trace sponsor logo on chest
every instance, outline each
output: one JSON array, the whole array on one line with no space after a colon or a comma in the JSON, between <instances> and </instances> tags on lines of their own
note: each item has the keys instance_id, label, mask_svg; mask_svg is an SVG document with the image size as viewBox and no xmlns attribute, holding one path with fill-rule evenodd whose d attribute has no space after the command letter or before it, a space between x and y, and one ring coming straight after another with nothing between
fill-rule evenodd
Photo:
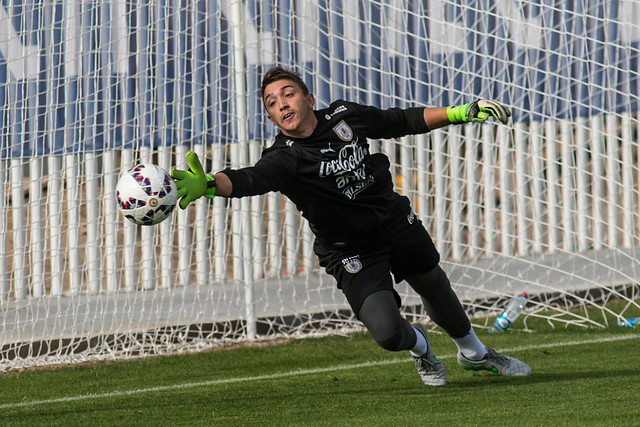
<instances>
[{"instance_id":1,"label":"sponsor logo on chest","mask_svg":"<svg viewBox=\"0 0 640 427\"><path fill-rule=\"evenodd\" d=\"M322 161L319 168L319 178L335 175L340 175L349 172L355 171L362 166L362 162L368 153L367 147L363 146L357 146L357 140L352 143L344 146L339 151L336 158L332 160ZM364 179L364 175L360 178Z\"/></svg>"}]
</instances>

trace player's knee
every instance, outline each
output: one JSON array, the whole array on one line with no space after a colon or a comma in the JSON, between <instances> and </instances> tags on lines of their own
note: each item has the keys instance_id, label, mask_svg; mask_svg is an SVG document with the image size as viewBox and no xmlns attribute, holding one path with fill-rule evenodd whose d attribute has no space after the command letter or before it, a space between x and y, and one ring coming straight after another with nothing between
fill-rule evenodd
<instances>
[{"instance_id":1,"label":"player's knee","mask_svg":"<svg viewBox=\"0 0 640 427\"><path fill-rule=\"evenodd\" d=\"M396 333L392 335L381 339L380 338L376 340L377 344L384 349L390 351L399 351L403 350L402 345L403 341L401 333Z\"/></svg>"},{"instance_id":2,"label":"player's knee","mask_svg":"<svg viewBox=\"0 0 640 427\"><path fill-rule=\"evenodd\" d=\"M405 325L400 325L387 333L382 335L374 336L374 338L378 345L384 349L390 351L398 351L409 350L414 344L413 339L414 333L412 328L411 328L408 323ZM402 326L407 326L406 328Z\"/></svg>"}]
</instances>

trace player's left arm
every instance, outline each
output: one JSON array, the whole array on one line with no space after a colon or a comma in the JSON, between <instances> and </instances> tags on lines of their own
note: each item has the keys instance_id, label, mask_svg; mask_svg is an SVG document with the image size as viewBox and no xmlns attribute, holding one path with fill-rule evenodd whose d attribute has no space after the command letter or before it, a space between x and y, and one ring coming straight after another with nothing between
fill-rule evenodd
<instances>
[{"instance_id":1,"label":"player's left arm","mask_svg":"<svg viewBox=\"0 0 640 427\"><path fill-rule=\"evenodd\" d=\"M424 108L423 115L425 123L430 131L431 130L437 129L451 124L446 112L447 108L445 107L428 107Z\"/></svg>"},{"instance_id":2,"label":"player's left arm","mask_svg":"<svg viewBox=\"0 0 640 427\"><path fill-rule=\"evenodd\" d=\"M504 124L506 124L511 114L508 109L496 102L491 100L482 99L470 103L457 106L425 108L423 114L425 123L430 130L437 129L452 124L460 124L470 122L482 123L490 117L493 117Z\"/></svg>"},{"instance_id":3,"label":"player's left arm","mask_svg":"<svg viewBox=\"0 0 640 427\"><path fill-rule=\"evenodd\" d=\"M509 110L499 103L495 101L486 99L480 99L470 103L457 106L450 106L446 108L447 118L451 124L460 124L469 122L482 123L490 117L492 117L505 125L511 115Z\"/></svg>"}]
</instances>

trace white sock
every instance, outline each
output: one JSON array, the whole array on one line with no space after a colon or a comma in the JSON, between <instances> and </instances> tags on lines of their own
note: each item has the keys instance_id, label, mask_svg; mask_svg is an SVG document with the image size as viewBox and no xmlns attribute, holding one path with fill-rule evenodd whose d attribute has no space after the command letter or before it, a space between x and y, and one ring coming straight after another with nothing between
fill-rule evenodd
<instances>
[{"instance_id":1,"label":"white sock","mask_svg":"<svg viewBox=\"0 0 640 427\"><path fill-rule=\"evenodd\" d=\"M409 351L412 355L417 357L421 356L427 352L428 348L427 343L424 337L421 332L414 328L413 329L416 335L416 343L414 347Z\"/></svg>"},{"instance_id":2,"label":"white sock","mask_svg":"<svg viewBox=\"0 0 640 427\"><path fill-rule=\"evenodd\" d=\"M486 355L487 351L485 345L479 340L474 331L473 328L470 328L469 333L465 336L461 338L457 338L453 339L460 352L466 357L472 360L477 360L481 359Z\"/></svg>"}]
</instances>

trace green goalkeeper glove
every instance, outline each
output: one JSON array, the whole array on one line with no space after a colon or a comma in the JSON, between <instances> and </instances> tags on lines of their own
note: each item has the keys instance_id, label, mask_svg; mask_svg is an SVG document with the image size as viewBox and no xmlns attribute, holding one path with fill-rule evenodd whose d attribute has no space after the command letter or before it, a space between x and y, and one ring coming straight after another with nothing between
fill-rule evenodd
<instances>
[{"instance_id":1,"label":"green goalkeeper glove","mask_svg":"<svg viewBox=\"0 0 640 427\"><path fill-rule=\"evenodd\" d=\"M481 99L471 103L457 106L449 106L446 110L449 121L453 124L458 124L472 122L483 123L490 115L504 124L506 124L511 113L505 107L494 101L485 99Z\"/></svg>"},{"instance_id":2,"label":"green goalkeeper glove","mask_svg":"<svg viewBox=\"0 0 640 427\"><path fill-rule=\"evenodd\" d=\"M189 168L186 172L185 170L171 169L170 174L174 178L180 199L179 204L180 208L184 210L192 202L203 196L211 198L215 197L215 180L212 176L205 173L198 157L196 153L190 151L185 156Z\"/></svg>"}]
</instances>

